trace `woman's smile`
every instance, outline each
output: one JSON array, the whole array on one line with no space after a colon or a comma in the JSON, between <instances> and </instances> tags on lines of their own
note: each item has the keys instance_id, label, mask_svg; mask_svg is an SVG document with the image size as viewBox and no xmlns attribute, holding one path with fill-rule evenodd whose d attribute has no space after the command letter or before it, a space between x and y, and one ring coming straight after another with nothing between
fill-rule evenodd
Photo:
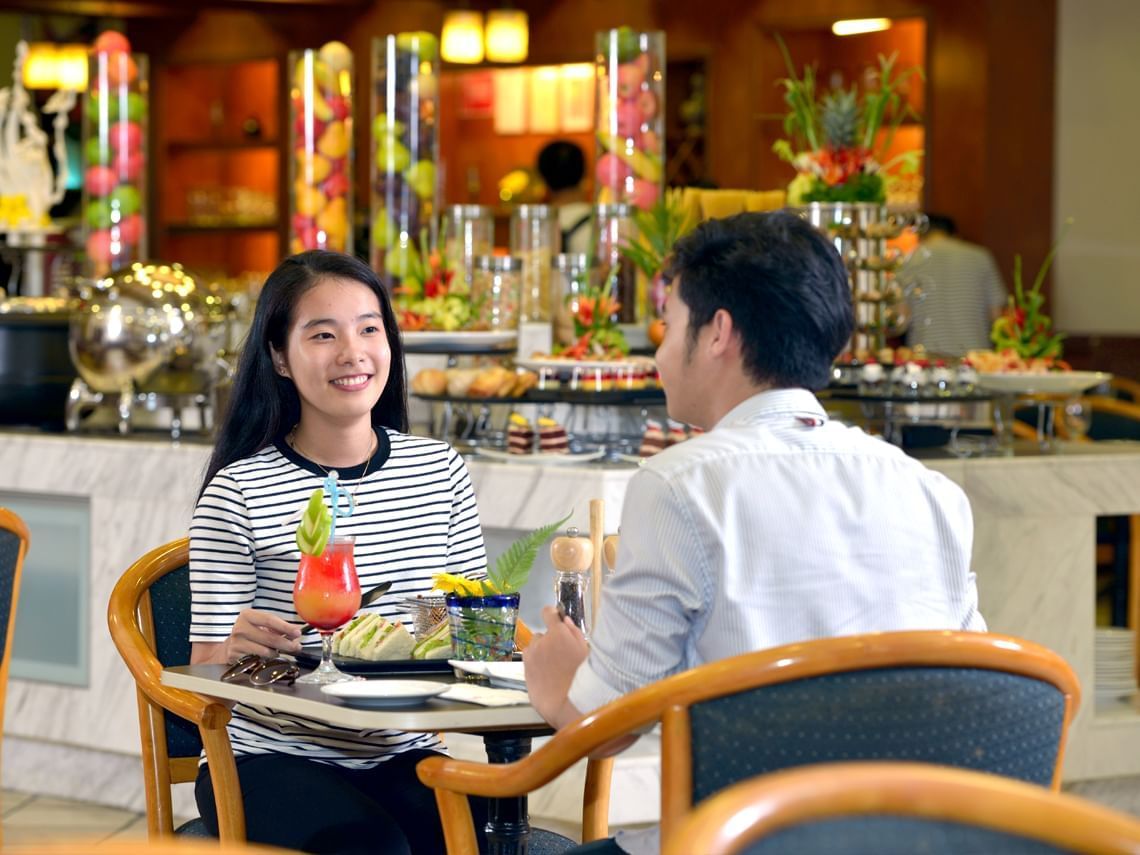
<instances>
[{"instance_id":1,"label":"woman's smile","mask_svg":"<svg viewBox=\"0 0 1140 855\"><path fill-rule=\"evenodd\" d=\"M355 374L333 379L332 384L341 390L353 392L365 389L370 383L372 378L372 374Z\"/></svg>"}]
</instances>

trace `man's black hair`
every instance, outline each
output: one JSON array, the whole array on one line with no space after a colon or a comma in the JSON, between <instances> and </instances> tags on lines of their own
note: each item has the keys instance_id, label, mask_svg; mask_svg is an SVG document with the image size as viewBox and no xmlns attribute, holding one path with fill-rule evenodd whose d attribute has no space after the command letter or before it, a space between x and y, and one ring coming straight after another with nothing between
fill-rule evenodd
<instances>
[{"instance_id":1,"label":"man's black hair","mask_svg":"<svg viewBox=\"0 0 1140 855\"><path fill-rule=\"evenodd\" d=\"M583 150L575 143L565 140L556 140L543 147L539 154L537 165L538 171L550 191L554 192L577 187L582 181L585 174L585 160Z\"/></svg>"},{"instance_id":2,"label":"man's black hair","mask_svg":"<svg viewBox=\"0 0 1140 855\"><path fill-rule=\"evenodd\" d=\"M957 233L956 223L952 218L946 215L933 213L929 213L927 216L929 222L928 231L940 231L952 236Z\"/></svg>"},{"instance_id":3,"label":"man's black hair","mask_svg":"<svg viewBox=\"0 0 1140 855\"><path fill-rule=\"evenodd\" d=\"M793 213L747 213L706 222L675 244L669 271L670 279L679 279L679 293L689 311L688 346L694 346L701 328L710 322L718 310L725 309L742 339L744 369L754 381L778 388L800 387L814 390L828 385L832 362L852 336L854 317L847 273L836 249L821 232Z\"/></svg>"}]
</instances>

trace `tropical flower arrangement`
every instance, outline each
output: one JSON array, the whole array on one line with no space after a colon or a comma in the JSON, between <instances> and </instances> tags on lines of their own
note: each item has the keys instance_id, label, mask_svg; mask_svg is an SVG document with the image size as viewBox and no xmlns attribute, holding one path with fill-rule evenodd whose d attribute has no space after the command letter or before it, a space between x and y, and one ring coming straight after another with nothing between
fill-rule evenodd
<instances>
[{"instance_id":1,"label":"tropical flower arrangement","mask_svg":"<svg viewBox=\"0 0 1140 855\"><path fill-rule=\"evenodd\" d=\"M1035 277L1032 287L1025 289L1022 280L1022 259L1020 254L1015 256L1013 280L1014 288L1005 311L994 321L991 331L991 340L999 353L1009 352L1023 360L1051 360L1059 362L1063 352L1064 333L1054 333L1051 318L1044 311L1045 298L1040 290L1057 251L1072 221L1066 220L1065 227L1057 241L1050 249ZM1063 363L1056 366L1064 371L1068 366Z\"/></svg>"},{"instance_id":2,"label":"tropical flower arrangement","mask_svg":"<svg viewBox=\"0 0 1140 855\"><path fill-rule=\"evenodd\" d=\"M498 559L493 567L489 568L485 579L475 580L455 574L441 573L433 575L433 586L446 594L476 597L518 593L527 581L540 547L569 519L569 515L559 520L528 533L511 545Z\"/></svg>"},{"instance_id":3,"label":"tropical flower arrangement","mask_svg":"<svg viewBox=\"0 0 1140 855\"><path fill-rule=\"evenodd\" d=\"M408 332L429 329L449 332L469 327L477 316L476 308L472 303L467 285L462 276L456 279L454 263L445 253L431 246L427 228L421 231L418 243L412 242L390 248L384 264L391 270L398 267L400 275L399 283L393 290L393 301L401 330ZM394 252L398 254L396 262L389 266L388 261ZM446 245L442 232L437 245ZM441 228L446 230L446 221Z\"/></svg>"},{"instance_id":4,"label":"tropical flower arrangement","mask_svg":"<svg viewBox=\"0 0 1140 855\"><path fill-rule=\"evenodd\" d=\"M788 137L773 144L773 151L796 169L797 175L788 187L788 204L797 205L812 202L860 202L885 203L890 171L906 174L916 173L923 152L910 150L885 161L900 122L916 113L902 100L901 87L910 77L922 78L921 68L913 67L896 73L897 53L887 57L880 55L878 68L867 71L868 84L861 89L854 83L850 89L834 88L818 94L815 68L805 66L802 77L798 77L785 43L777 36L789 75L780 81L788 109L782 124ZM889 130L879 143L879 131L885 127Z\"/></svg>"},{"instance_id":5,"label":"tropical flower arrangement","mask_svg":"<svg viewBox=\"0 0 1140 855\"><path fill-rule=\"evenodd\" d=\"M637 238L632 244L621 248L622 255L640 269L650 282L650 298L657 316L662 313L666 292L662 276L666 261L675 243L697 225L700 216L684 203L682 189L672 188L648 210L635 209L633 215Z\"/></svg>"}]
</instances>

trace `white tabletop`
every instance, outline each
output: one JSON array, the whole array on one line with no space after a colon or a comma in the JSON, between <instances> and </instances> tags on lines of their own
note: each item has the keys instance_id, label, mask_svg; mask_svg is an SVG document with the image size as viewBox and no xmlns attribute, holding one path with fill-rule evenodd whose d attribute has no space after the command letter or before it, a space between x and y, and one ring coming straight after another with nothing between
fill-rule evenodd
<instances>
[{"instance_id":1,"label":"white tabletop","mask_svg":"<svg viewBox=\"0 0 1140 855\"><path fill-rule=\"evenodd\" d=\"M530 705L487 707L433 698L416 705L384 709L351 707L322 693L317 686L304 685L259 687L244 683L222 682L219 677L227 668L222 665L189 665L164 669L161 678L162 684L203 695L305 716L331 724L358 729L386 729L419 732L457 732L480 733L499 730L528 730L549 732L550 728ZM415 678L449 683L456 682L453 677L415 676Z\"/></svg>"}]
</instances>

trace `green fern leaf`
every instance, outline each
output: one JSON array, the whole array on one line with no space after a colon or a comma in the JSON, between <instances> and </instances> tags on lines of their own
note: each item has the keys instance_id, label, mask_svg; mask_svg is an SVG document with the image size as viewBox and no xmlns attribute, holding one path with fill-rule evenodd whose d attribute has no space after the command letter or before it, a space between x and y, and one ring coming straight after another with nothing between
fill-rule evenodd
<instances>
[{"instance_id":1,"label":"green fern leaf","mask_svg":"<svg viewBox=\"0 0 1140 855\"><path fill-rule=\"evenodd\" d=\"M524 536L514 543L497 560L493 569L488 572L488 581L497 593L514 593L519 591L526 582L540 547L572 516L568 514L560 520L538 529Z\"/></svg>"}]
</instances>

